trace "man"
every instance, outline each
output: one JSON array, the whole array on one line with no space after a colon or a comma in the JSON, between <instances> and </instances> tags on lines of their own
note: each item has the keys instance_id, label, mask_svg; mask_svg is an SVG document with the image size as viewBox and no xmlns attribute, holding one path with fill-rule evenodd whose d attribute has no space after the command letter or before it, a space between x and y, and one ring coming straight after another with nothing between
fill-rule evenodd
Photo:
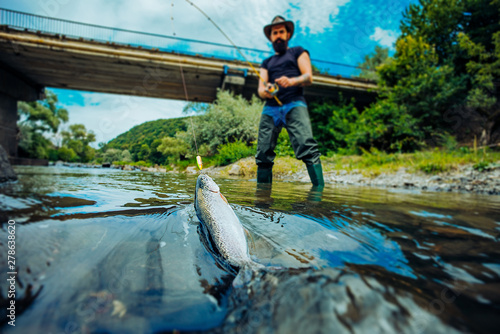
<instances>
[{"instance_id":1,"label":"man","mask_svg":"<svg viewBox=\"0 0 500 334\"><path fill-rule=\"evenodd\" d=\"M272 183L272 169L276 155L274 151L279 134L284 126L287 129L296 158L302 160L306 164L309 176L314 186L324 186L323 173L317 144L313 137L307 106L303 93L303 86L312 84L313 79L311 63L309 53L300 46L289 48L288 43L294 32L294 24L280 16L276 16L269 25L264 27L264 33L271 42L276 53L263 61L260 70L262 80L259 81L258 93L261 98L267 99L262 113L259 128L256 162L258 166L257 183ZM277 84L277 92L274 96L276 88Z\"/></svg>"}]
</instances>

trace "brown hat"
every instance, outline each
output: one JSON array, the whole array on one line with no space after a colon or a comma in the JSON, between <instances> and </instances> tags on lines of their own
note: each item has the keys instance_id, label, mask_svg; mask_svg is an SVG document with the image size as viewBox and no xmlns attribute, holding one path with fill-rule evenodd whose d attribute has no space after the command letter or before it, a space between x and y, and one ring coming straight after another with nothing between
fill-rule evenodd
<instances>
[{"instance_id":1,"label":"brown hat","mask_svg":"<svg viewBox=\"0 0 500 334\"><path fill-rule=\"evenodd\" d=\"M285 25L287 30L290 34L290 39L293 35L294 31L294 23L290 21L284 20L286 19L279 15L274 17L271 23L271 24L265 26L264 29L264 33L269 40L270 40L270 36L271 32L273 26L284 24Z\"/></svg>"}]
</instances>

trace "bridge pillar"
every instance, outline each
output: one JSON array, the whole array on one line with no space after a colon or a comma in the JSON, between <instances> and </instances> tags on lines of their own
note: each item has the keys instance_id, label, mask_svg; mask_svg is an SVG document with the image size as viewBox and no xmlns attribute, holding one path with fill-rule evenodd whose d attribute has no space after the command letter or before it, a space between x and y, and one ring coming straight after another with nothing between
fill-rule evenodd
<instances>
[{"instance_id":1,"label":"bridge pillar","mask_svg":"<svg viewBox=\"0 0 500 334\"><path fill-rule=\"evenodd\" d=\"M2 145L4 149L9 156L13 157L17 156L17 102L15 99L0 92L0 145Z\"/></svg>"},{"instance_id":2,"label":"bridge pillar","mask_svg":"<svg viewBox=\"0 0 500 334\"><path fill-rule=\"evenodd\" d=\"M17 101L33 101L41 98L43 93L42 87L31 83L20 75L11 70L0 67L0 144L10 157L17 157Z\"/></svg>"}]
</instances>

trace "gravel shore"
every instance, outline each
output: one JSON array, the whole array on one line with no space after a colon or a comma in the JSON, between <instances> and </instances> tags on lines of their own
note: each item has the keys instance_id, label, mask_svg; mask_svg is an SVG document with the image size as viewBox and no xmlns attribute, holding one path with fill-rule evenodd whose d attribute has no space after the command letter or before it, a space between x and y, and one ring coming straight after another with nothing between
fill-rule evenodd
<instances>
[{"instance_id":1,"label":"gravel shore","mask_svg":"<svg viewBox=\"0 0 500 334\"><path fill-rule=\"evenodd\" d=\"M368 186L382 188L398 188L442 192L453 192L472 193L494 195L500 195L500 168L492 168L480 172L476 170L470 165L463 165L451 171L432 175L421 172L411 172L405 168L400 168L397 172L387 174L383 173L374 177L369 177L362 174L361 171L355 170L348 172L344 170L334 170L334 166L329 166L328 163L323 162L324 177L326 185L331 184L340 184L360 186ZM255 178L255 173L256 167L248 167L253 163L253 159L246 158L226 167L203 169L209 174L216 176L226 176ZM275 172L273 176L274 180L305 182L310 182L305 166L303 164L295 171L287 171Z\"/></svg>"}]
</instances>

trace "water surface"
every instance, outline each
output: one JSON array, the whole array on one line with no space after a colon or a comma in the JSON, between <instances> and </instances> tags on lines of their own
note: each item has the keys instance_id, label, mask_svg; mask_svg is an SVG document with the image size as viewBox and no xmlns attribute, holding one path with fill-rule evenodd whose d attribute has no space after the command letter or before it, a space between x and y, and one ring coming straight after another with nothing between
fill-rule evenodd
<instances>
[{"instance_id":1,"label":"water surface","mask_svg":"<svg viewBox=\"0 0 500 334\"><path fill-rule=\"evenodd\" d=\"M274 269L241 273L238 280L218 266L201 241L193 205L196 176L62 167L16 167L20 181L0 186L0 214L2 226L0 237L0 265L6 277L8 220L16 221L16 329L6 324L7 284L2 278L0 297L2 332L63 333L110 332L114 333L163 332L172 330L242 333L345 333L360 332L413 333L496 332L500 325L500 196L383 190L369 188L328 185L321 192L304 183L275 182L272 187L257 187L254 180L214 178L249 234L250 253L255 260Z\"/></svg>"}]
</instances>

